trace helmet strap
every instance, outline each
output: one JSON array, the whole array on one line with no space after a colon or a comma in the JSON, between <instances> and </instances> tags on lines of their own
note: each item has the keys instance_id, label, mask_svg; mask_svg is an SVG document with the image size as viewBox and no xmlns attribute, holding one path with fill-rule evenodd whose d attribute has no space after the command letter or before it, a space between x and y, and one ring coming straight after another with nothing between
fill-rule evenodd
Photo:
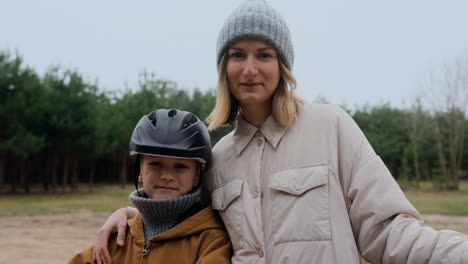
<instances>
[{"instance_id":1,"label":"helmet strap","mask_svg":"<svg viewBox=\"0 0 468 264\"><path fill-rule=\"evenodd\" d=\"M196 187L200 186L202 182L203 177L202 177L204 166L204 164L200 162L198 162L199 174L199 178L198 183Z\"/></svg>"},{"instance_id":2,"label":"helmet strap","mask_svg":"<svg viewBox=\"0 0 468 264\"><path fill-rule=\"evenodd\" d=\"M136 162L134 172L134 184L137 191L139 197L142 197L140 193L139 192L138 187L138 183L140 172L141 163L140 165L141 154L137 154L136 157Z\"/></svg>"},{"instance_id":3,"label":"helmet strap","mask_svg":"<svg viewBox=\"0 0 468 264\"><path fill-rule=\"evenodd\" d=\"M203 167L201 163L199 161L198 165L199 163L199 173L200 171L199 176L199 185L201 183L202 177Z\"/></svg>"}]
</instances>

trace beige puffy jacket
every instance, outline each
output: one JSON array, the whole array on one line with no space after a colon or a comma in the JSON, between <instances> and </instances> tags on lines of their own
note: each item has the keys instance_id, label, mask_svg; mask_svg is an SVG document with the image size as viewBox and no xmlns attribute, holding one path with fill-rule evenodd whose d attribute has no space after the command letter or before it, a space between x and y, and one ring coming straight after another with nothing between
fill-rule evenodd
<instances>
[{"instance_id":1,"label":"beige puffy jacket","mask_svg":"<svg viewBox=\"0 0 468 264\"><path fill-rule=\"evenodd\" d=\"M219 210L234 247L233 263L328 263L360 263L360 254L371 263L468 263L468 236L451 231L436 231L431 228L422 226L422 217L408 201L382 161L376 154L359 128L348 114L335 105L304 105L289 129L278 125L271 116L258 128L240 118L234 131L227 135L214 147L212 165L204 179L205 183L212 193L212 207Z\"/></svg>"}]
</instances>

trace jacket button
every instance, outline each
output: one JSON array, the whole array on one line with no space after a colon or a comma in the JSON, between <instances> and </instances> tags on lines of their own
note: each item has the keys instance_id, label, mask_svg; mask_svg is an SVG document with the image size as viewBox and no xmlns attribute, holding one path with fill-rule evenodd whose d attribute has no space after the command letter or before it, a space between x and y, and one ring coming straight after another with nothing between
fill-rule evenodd
<instances>
[{"instance_id":1,"label":"jacket button","mask_svg":"<svg viewBox=\"0 0 468 264\"><path fill-rule=\"evenodd\" d=\"M299 191L301 190L301 186L297 184L296 186L295 184L295 188L298 192Z\"/></svg>"},{"instance_id":2,"label":"jacket button","mask_svg":"<svg viewBox=\"0 0 468 264\"><path fill-rule=\"evenodd\" d=\"M258 253L259 256L262 257L263 257L264 253L263 250L260 250Z\"/></svg>"},{"instance_id":3,"label":"jacket button","mask_svg":"<svg viewBox=\"0 0 468 264\"><path fill-rule=\"evenodd\" d=\"M257 145L260 146L262 145L263 141L260 139L257 140Z\"/></svg>"}]
</instances>

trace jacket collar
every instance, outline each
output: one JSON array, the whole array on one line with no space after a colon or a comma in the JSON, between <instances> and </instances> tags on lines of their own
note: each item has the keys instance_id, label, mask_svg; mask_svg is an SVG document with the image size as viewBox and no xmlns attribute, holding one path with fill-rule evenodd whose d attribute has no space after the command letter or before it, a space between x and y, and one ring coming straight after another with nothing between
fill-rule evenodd
<instances>
[{"instance_id":1,"label":"jacket collar","mask_svg":"<svg viewBox=\"0 0 468 264\"><path fill-rule=\"evenodd\" d=\"M139 212L136 216L128 220L127 223L130 228L130 231L134 237L140 240L145 241L143 225L142 216Z\"/></svg>"},{"instance_id":2,"label":"jacket collar","mask_svg":"<svg viewBox=\"0 0 468 264\"><path fill-rule=\"evenodd\" d=\"M201 233L204 231L212 229L219 229L223 231L224 227L218 219L216 215L210 205L184 221L164 232L148 240L150 241L161 241L182 238ZM133 218L128 220L127 222L133 237L141 241L145 241L142 215L139 213Z\"/></svg>"},{"instance_id":3,"label":"jacket collar","mask_svg":"<svg viewBox=\"0 0 468 264\"><path fill-rule=\"evenodd\" d=\"M283 126L276 122L272 116L270 115L260 127L258 128L251 124L247 121L240 115L237 120L233 135L234 143L237 155L240 155L247 146L252 139L256 132L260 130L260 131L265 137L268 142L275 148L276 148L279 142L284 135L288 127Z\"/></svg>"}]
</instances>

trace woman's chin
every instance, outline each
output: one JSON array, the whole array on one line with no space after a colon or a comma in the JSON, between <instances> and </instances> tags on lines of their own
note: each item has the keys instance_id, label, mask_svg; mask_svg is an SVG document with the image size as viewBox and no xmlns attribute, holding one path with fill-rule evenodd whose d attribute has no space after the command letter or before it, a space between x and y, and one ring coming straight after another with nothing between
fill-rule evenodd
<instances>
[{"instance_id":1,"label":"woman's chin","mask_svg":"<svg viewBox=\"0 0 468 264\"><path fill-rule=\"evenodd\" d=\"M238 100L242 106L243 105L247 106L250 105L255 105L260 104L268 100L266 100L257 96L246 96L239 99Z\"/></svg>"}]
</instances>

